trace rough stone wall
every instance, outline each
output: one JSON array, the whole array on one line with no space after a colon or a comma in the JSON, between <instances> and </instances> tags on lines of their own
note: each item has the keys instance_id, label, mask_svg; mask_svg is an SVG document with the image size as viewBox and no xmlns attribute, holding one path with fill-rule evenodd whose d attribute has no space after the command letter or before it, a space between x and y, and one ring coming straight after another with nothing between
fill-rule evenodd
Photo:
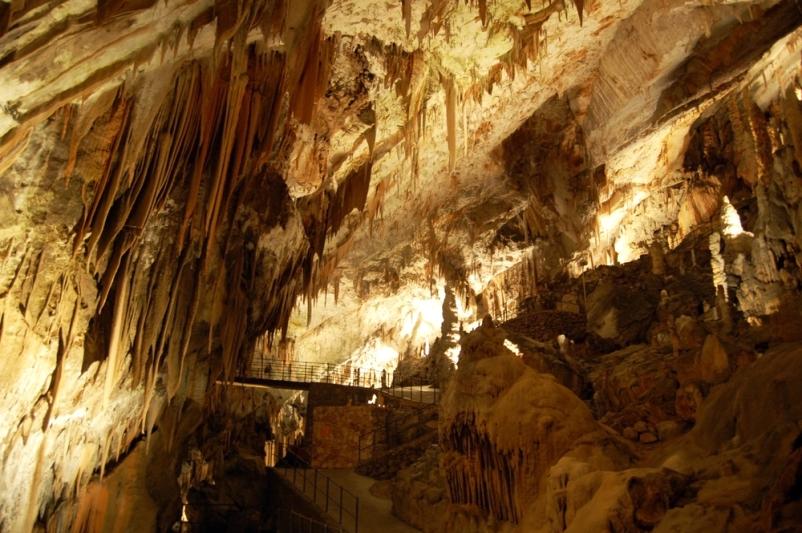
<instances>
[{"instance_id":1,"label":"rough stone wall","mask_svg":"<svg viewBox=\"0 0 802 533\"><path fill-rule=\"evenodd\" d=\"M294 64L302 54L290 56L249 40L251 31L277 36L283 32L281 4L256 2L241 6L236 17L214 12L212 3L131 8L66 5L49 14L41 9L16 13L16 25L0 38L6 103L0 143L3 197L1 326L4 424L0 428L4 489L0 508L4 529L25 531L54 513L59 504L82 494L90 478L141 434L176 431L163 409L192 399L207 407L214 380L233 375L257 332L280 328L304 282L303 267L308 248L303 224L280 177L264 163L279 152L277 138L288 119L287 108L306 122L315 98L286 100L280 87L327 84L315 66L314 80L298 81L310 67ZM304 51L314 35L295 43ZM22 94L18 80L33 79ZM102 57L92 58L87 50L99 50Z\"/></svg>"},{"instance_id":2,"label":"rough stone wall","mask_svg":"<svg viewBox=\"0 0 802 533\"><path fill-rule=\"evenodd\" d=\"M383 408L372 405L354 405L350 406L319 406L314 409L315 424L311 438L312 452L311 463L314 468L353 468L362 460L370 458L371 451L369 447L365 449L366 455L360 458L359 454L362 444L360 436L383 430L386 416L386 412Z\"/></svg>"}]
</instances>

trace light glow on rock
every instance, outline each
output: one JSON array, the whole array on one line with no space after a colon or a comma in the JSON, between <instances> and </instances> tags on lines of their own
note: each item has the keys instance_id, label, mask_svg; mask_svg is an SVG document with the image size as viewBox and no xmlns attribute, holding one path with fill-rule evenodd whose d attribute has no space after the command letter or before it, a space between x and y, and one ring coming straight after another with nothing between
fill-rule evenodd
<instances>
[{"instance_id":1,"label":"light glow on rock","mask_svg":"<svg viewBox=\"0 0 802 533\"><path fill-rule=\"evenodd\" d=\"M478 327L481 323L481 320L478 320L476 316L476 310L474 306L465 306L462 298L458 296L455 300L455 307L457 320L463 331L468 332L472 331Z\"/></svg>"},{"instance_id":2,"label":"light glow on rock","mask_svg":"<svg viewBox=\"0 0 802 533\"><path fill-rule=\"evenodd\" d=\"M456 367L458 364L459 358L461 351L461 346L457 345L449 348L445 351L445 355L453 362Z\"/></svg>"},{"instance_id":3,"label":"light glow on rock","mask_svg":"<svg viewBox=\"0 0 802 533\"><path fill-rule=\"evenodd\" d=\"M480 326L482 322L481 320L475 320L475 321L467 323L468 324L463 325L464 331L467 333L471 332Z\"/></svg>"},{"instance_id":4,"label":"light glow on rock","mask_svg":"<svg viewBox=\"0 0 802 533\"><path fill-rule=\"evenodd\" d=\"M400 336L404 338L410 337L414 334L428 338L431 334L439 331L442 321L442 297L439 299L414 299L412 302L412 309L408 311L403 318Z\"/></svg>"},{"instance_id":5,"label":"light glow on rock","mask_svg":"<svg viewBox=\"0 0 802 533\"><path fill-rule=\"evenodd\" d=\"M350 364L355 368L359 368L361 373L361 379L364 380L363 386L379 386L384 385L391 386L393 373L398 364L399 352L396 348L386 343L380 339L371 339L359 350L350 358ZM384 373L384 379L381 378Z\"/></svg>"},{"instance_id":6,"label":"light glow on rock","mask_svg":"<svg viewBox=\"0 0 802 533\"><path fill-rule=\"evenodd\" d=\"M86 418L87 412L87 407L82 407L73 412L57 416L50 420L49 427L61 427L65 426L69 422L73 420L81 420Z\"/></svg>"},{"instance_id":7,"label":"light glow on rock","mask_svg":"<svg viewBox=\"0 0 802 533\"><path fill-rule=\"evenodd\" d=\"M610 235L615 232L626 214L626 210L622 207L614 210L609 213L599 215L598 220L600 232L605 235Z\"/></svg>"},{"instance_id":8,"label":"light glow on rock","mask_svg":"<svg viewBox=\"0 0 802 533\"><path fill-rule=\"evenodd\" d=\"M727 196L724 196L722 200L722 206L721 217L724 235L728 237L736 237L744 233L740 217L735 209L730 202Z\"/></svg>"},{"instance_id":9,"label":"light glow on rock","mask_svg":"<svg viewBox=\"0 0 802 533\"><path fill-rule=\"evenodd\" d=\"M522 357L522 353L519 348L517 344L514 343L508 339L505 339L503 343L505 347L518 357Z\"/></svg>"},{"instance_id":10,"label":"light glow on rock","mask_svg":"<svg viewBox=\"0 0 802 533\"><path fill-rule=\"evenodd\" d=\"M624 200L623 204L608 213L603 213L598 216L598 220L600 232L605 235L610 236L617 232L622 221L632 208L636 206L648 196L647 191L641 190L636 192L630 197Z\"/></svg>"},{"instance_id":11,"label":"light glow on rock","mask_svg":"<svg viewBox=\"0 0 802 533\"><path fill-rule=\"evenodd\" d=\"M470 286L472 291L476 294L480 294L484 289L484 285L480 277L477 273L473 272L468 277L468 282Z\"/></svg>"}]
</instances>

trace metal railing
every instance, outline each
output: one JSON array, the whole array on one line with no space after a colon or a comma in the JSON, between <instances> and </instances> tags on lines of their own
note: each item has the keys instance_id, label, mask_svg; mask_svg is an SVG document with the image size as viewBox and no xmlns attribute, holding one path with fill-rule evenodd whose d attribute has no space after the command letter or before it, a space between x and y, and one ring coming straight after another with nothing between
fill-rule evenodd
<instances>
[{"instance_id":1,"label":"metal railing","mask_svg":"<svg viewBox=\"0 0 802 533\"><path fill-rule=\"evenodd\" d=\"M374 369L354 368L347 365L340 364L305 362L289 362L272 359L255 358L240 377L260 379L271 381L296 382L301 383L325 383L370 389L372 388L385 395L414 402L430 404L438 403L440 398L440 391L427 385L399 386L395 385L387 386L386 384L390 379L386 373L379 372Z\"/></svg>"},{"instance_id":2,"label":"metal railing","mask_svg":"<svg viewBox=\"0 0 802 533\"><path fill-rule=\"evenodd\" d=\"M357 461L359 465L376 458L396 446L402 445L423 435L426 431L419 431L437 417L437 413L424 410L417 410L399 418L390 420L385 426L369 430L359 435ZM411 439L406 439L404 435L414 428L419 429Z\"/></svg>"},{"instance_id":3,"label":"metal railing","mask_svg":"<svg viewBox=\"0 0 802 533\"><path fill-rule=\"evenodd\" d=\"M385 395L418 403L427 404L435 404L439 403L440 397L440 390L427 385L399 386L393 385L391 386L382 388L381 391Z\"/></svg>"},{"instance_id":4,"label":"metal railing","mask_svg":"<svg viewBox=\"0 0 802 533\"><path fill-rule=\"evenodd\" d=\"M268 359L254 358L249 366L245 369L242 377L246 377L276 381L298 382L305 383L324 383L367 388L373 387L378 388L382 383L381 374L372 369L363 369L327 363L301 362L294 361L290 362Z\"/></svg>"},{"instance_id":5,"label":"metal railing","mask_svg":"<svg viewBox=\"0 0 802 533\"><path fill-rule=\"evenodd\" d=\"M303 495L311 500L318 508L335 521L342 530L352 533L359 533L359 498L319 470L311 467L301 468L273 467L277 473ZM299 460L305 461L296 455Z\"/></svg>"},{"instance_id":6,"label":"metal railing","mask_svg":"<svg viewBox=\"0 0 802 533\"><path fill-rule=\"evenodd\" d=\"M343 533L344 531L341 527L330 525L324 522L319 521L299 513L294 510L288 510L283 508L279 510L279 520L278 529L279 533Z\"/></svg>"}]
</instances>

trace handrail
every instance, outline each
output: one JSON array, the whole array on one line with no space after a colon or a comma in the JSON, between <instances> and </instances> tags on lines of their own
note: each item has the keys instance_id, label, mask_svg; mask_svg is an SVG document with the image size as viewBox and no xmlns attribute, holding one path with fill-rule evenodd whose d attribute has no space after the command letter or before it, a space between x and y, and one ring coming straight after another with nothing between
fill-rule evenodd
<instances>
[{"instance_id":1,"label":"handrail","mask_svg":"<svg viewBox=\"0 0 802 533\"><path fill-rule=\"evenodd\" d=\"M435 404L439 403L440 397L440 393L439 389L426 385L400 386L394 385L382 388L381 392L386 395L416 403L425 404Z\"/></svg>"},{"instance_id":2,"label":"handrail","mask_svg":"<svg viewBox=\"0 0 802 533\"><path fill-rule=\"evenodd\" d=\"M275 471L306 497L311 497L312 502L337 522L338 526L344 530L350 526L347 530L353 533L359 533L359 497L316 468L311 467L308 462L290 449L287 451L307 466L303 468L274 467ZM311 474L307 475L310 470Z\"/></svg>"},{"instance_id":3,"label":"handrail","mask_svg":"<svg viewBox=\"0 0 802 533\"><path fill-rule=\"evenodd\" d=\"M310 533L314 532L327 533L343 533L344 531L340 526L331 526L328 524L299 513L293 509L280 508L279 511L279 523L280 531L290 533ZM289 519L289 529L284 519L287 515Z\"/></svg>"},{"instance_id":4,"label":"handrail","mask_svg":"<svg viewBox=\"0 0 802 533\"><path fill-rule=\"evenodd\" d=\"M344 365L337 365L329 363L320 363L296 361L282 361L270 359L253 358L249 366L245 368L242 377L248 377L267 380L312 383L324 383L366 388L374 388L381 383L381 375L374 369L351 368Z\"/></svg>"},{"instance_id":5,"label":"handrail","mask_svg":"<svg viewBox=\"0 0 802 533\"><path fill-rule=\"evenodd\" d=\"M375 390L385 395L418 403L431 404L438 403L440 394L438 389L426 385L400 386L394 384L387 386L387 374L372 368L353 368L342 364L320 363L296 361L283 361L272 359L253 358L250 365L246 368L240 377L289 382L308 383L321 383L341 385Z\"/></svg>"},{"instance_id":6,"label":"handrail","mask_svg":"<svg viewBox=\"0 0 802 533\"><path fill-rule=\"evenodd\" d=\"M381 445L386 447L394 440L399 440L402 433L412 428L424 426L434 418L430 413L422 420L422 415L427 412L423 410L417 410L397 419L391 419L391 422L383 427L373 428L361 433L358 438L357 463L361 465L366 451L371 449L371 453L369 457L365 457L365 461L377 458L377 450Z\"/></svg>"}]
</instances>

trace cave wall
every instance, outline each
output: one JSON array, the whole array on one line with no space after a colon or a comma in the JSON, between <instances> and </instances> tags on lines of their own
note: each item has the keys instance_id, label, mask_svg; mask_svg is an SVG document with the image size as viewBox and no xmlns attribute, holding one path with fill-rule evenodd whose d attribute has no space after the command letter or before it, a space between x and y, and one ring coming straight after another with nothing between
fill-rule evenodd
<instances>
[{"instance_id":1,"label":"cave wall","mask_svg":"<svg viewBox=\"0 0 802 533\"><path fill-rule=\"evenodd\" d=\"M309 284L307 236L283 179L265 160L280 159L280 132L291 116L309 123L320 85L326 86L319 20L315 5L257 3L228 8L210 3L165 6L87 5L21 10L1 39L5 98L2 135L3 255L2 369L4 394L2 527L23 532L86 490L88 481L141 436L155 429L172 435L180 417L164 417L165 407L191 401L207 408L215 402L213 381L234 375L257 331L280 330L301 287ZM309 21L308 34L296 37L296 52L278 51L251 38L254 31L279 39L287 16ZM305 61L310 39L318 45L313 60Z\"/></svg>"}]
</instances>

